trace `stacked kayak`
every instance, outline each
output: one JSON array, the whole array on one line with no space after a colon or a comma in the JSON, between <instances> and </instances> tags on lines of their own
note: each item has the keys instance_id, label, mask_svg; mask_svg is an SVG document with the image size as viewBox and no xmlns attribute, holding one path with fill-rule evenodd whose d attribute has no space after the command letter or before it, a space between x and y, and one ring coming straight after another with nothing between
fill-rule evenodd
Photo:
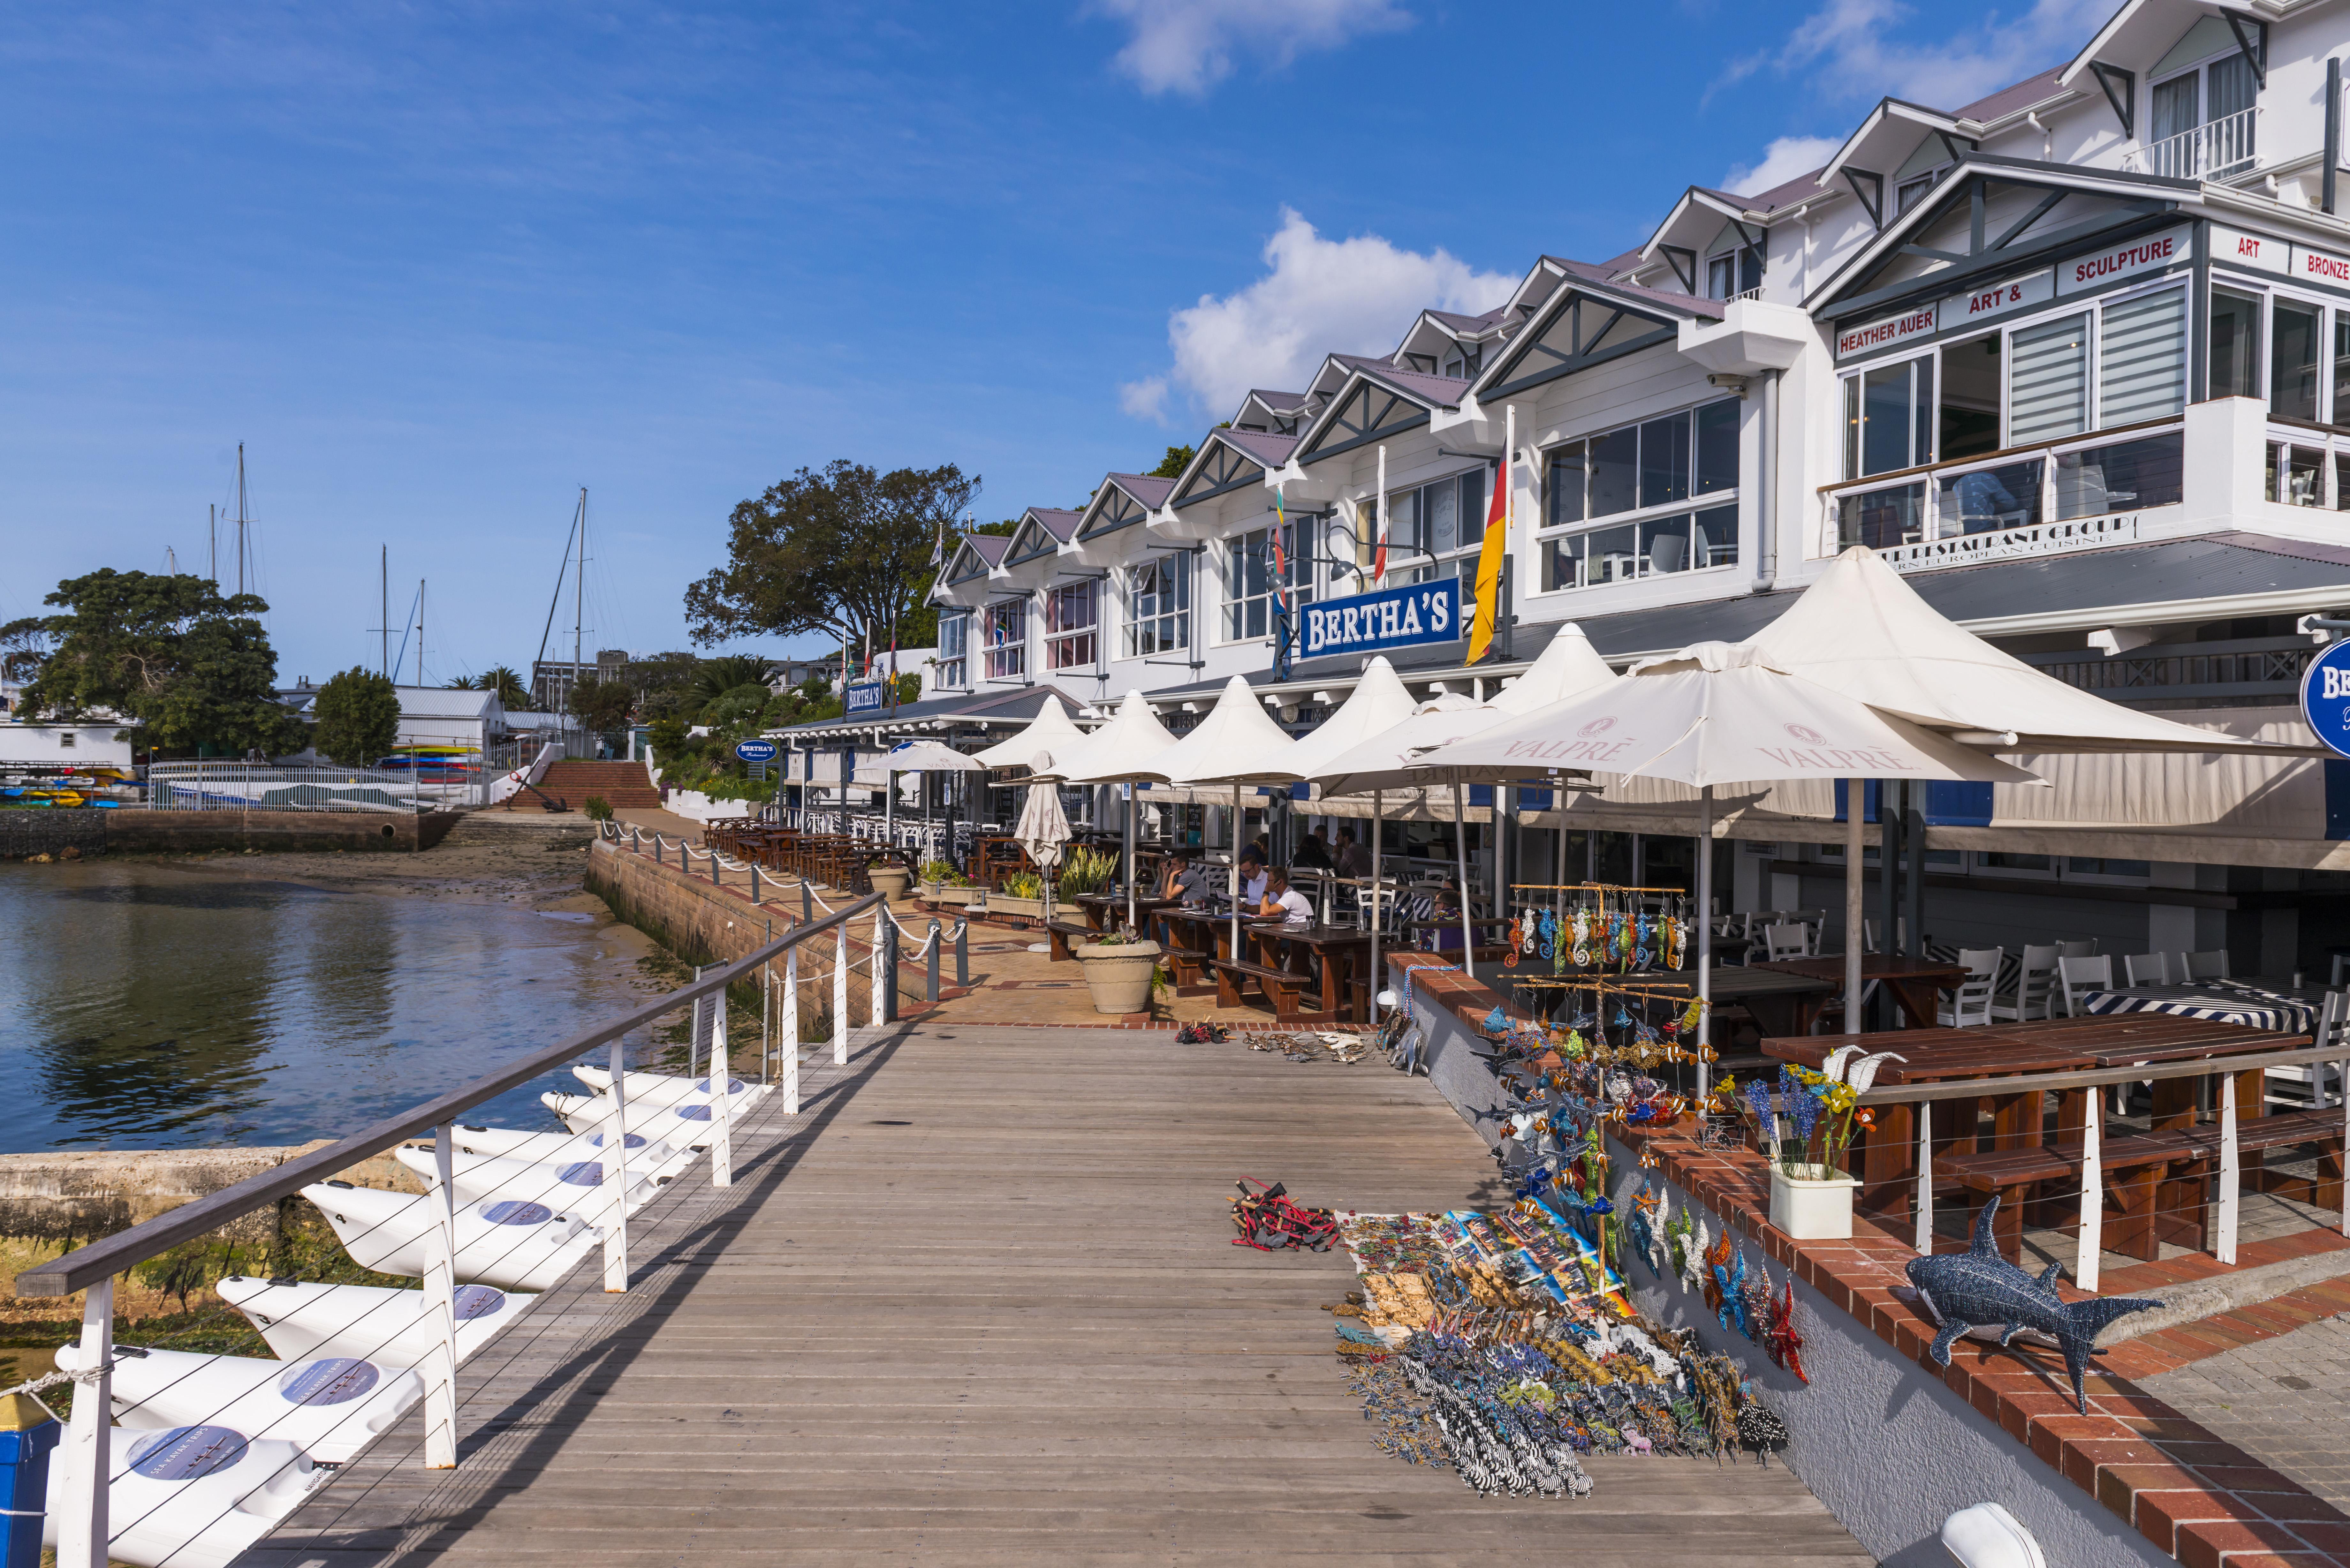
<instances>
[{"instance_id":1,"label":"stacked kayak","mask_svg":"<svg viewBox=\"0 0 2350 1568\"><path fill-rule=\"evenodd\" d=\"M545 1164L499 1157L456 1153L452 1156L452 1181L461 1200L517 1199L556 1208L581 1216L598 1230L609 1221L614 1202L605 1187L605 1161L597 1158L560 1164ZM394 1152L400 1164L424 1179L429 1190L437 1190L440 1178L434 1151L403 1147ZM661 1182L648 1174L640 1175L645 1164L631 1161L624 1211L632 1213L657 1194Z\"/></svg>"},{"instance_id":2,"label":"stacked kayak","mask_svg":"<svg viewBox=\"0 0 2350 1568\"><path fill-rule=\"evenodd\" d=\"M111 1382L116 1418L122 1427L144 1431L205 1425L224 1426L244 1436L292 1441L315 1461L338 1465L352 1458L369 1438L390 1428L404 1409L422 1397L423 1382L414 1370L400 1370L362 1355L339 1355L292 1361L138 1348L120 1345ZM79 1370L79 1345L67 1345L56 1353L59 1370Z\"/></svg>"},{"instance_id":3,"label":"stacked kayak","mask_svg":"<svg viewBox=\"0 0 2350 1568\"><path fill-rule=\"evenodd\" d=\"M424 1292L362 1285L231 1276L215 1288L257 1328L274 1354L289 1361L319 1356L363 1357L384 1368L405 1369L420 1366L440 1345L440 1334ZM471 1283L459 1285L454 1299L458 1360L463 1363L529 1307L536 1295Z\"/></svg>"},{"instance_id":4,"label":"stacked kayak","mask_svg":"<svg viewBox=\"0 0 2350 1568\"><path fill-rule=\"evenodd\" d=\"M294 1441L250 1436L216 1421L150 1431L117 1426L110 1435L109 1558L143 1568L224 1568L296 1508L323 1474ZM49 1467L43 1544L57 1546L67 1466L54 1463Z\"/></svg>"},{"instance_id":5,"label":"stacked kayak","mask_svg":"<svg viewBox=\"0 0 2350 1568\"><path fill-rule=\"evenodd\" d=\"M456 1278L508 1290L540 1292L550 1287L600 1243L600 1231L579 1215L533 1199L497 1197L465 1203L454 1214ZM353 1261L376 1272L421 1279L428 1266L428 1235L437 1223L433 1199L328 1182L304 1188L301 1192L320 1209Z\"/></svg>"}]
</instances>

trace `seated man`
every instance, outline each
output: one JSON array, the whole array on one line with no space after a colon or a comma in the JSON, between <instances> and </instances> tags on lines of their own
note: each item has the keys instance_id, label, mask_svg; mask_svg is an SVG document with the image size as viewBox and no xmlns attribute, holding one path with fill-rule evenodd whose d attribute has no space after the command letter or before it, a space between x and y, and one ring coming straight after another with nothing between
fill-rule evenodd
<instances>
[{"instance_id":1,"label":"seated man","mask_svg":"<svg viewBox=\"0 0 2350 1568\"><path fill-rule=\"evenodd\" d=\"M1266 917L1280 916L1288 928L1307 928L1315 924L1315 912L1311 901L1290 887L1286 870L1274 867L1266 871L1263 882L1264 891L1255 911Z\"/></svg>"},{"instance_id":2,"label":"seated man","mask_svg":"<svg viewBox=\"0 0 2350 1568\"><path fill-rule=\"evenodd\" d=\"M1342 827L1339 831L1335 863L1337 875L1353 879L1367 878L1371 871L1371 857L1367 848L1357 842L1356 830L1351 827Z\"/></svg>"},{"instance_id":3,"label":"seated man","mask_svg":"<svg viewBox=\"0 0 2350 1568\"><path fill-rule=\"evenodd\" d=\"M1180 898L1186 908L1200 908L1207 903L1213 888L1212 868L1201 865L1193 865L1188 856L1179 855L1169 857L1167 888L1161 896Z\"/></svg>"},{"instance_id":4,"label":"seated man","mask_svg":"<svg viewBox=\"0 0 2350 1568\"><path fill-rule=\"evenodd\" d=\"M1295 868L1313 870L1330 870L1334 864L1324 827L1316 826L1298 846L1293 863Z\"/></svg>"},{"instance_id":5,"label":"seated man","mask_svg":"<svg viewBox=\"0 0 2350 1568\"><path fill-rule=\"evenodd\" d=\"M1265 895L1266 875L1263 855L1252 845L1242 850L1238 867L1241 902L1244 911L1261 906Z\"/></svg>"}]
</instances>

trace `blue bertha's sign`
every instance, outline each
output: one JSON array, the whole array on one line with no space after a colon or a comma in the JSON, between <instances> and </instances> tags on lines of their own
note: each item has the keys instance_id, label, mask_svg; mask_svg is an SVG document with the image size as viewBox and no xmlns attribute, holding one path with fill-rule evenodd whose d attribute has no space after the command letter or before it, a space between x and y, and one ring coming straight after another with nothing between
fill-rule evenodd
<instances>
[{"instance_id":1,"label":"blue bertha's sign","mask_svg":"<svg viewBox=\"0 0 2350 1568\"><path fill-rule=\"evenodd\" d=\"M1421 644L1457 640L1464 635L1459 580L1446 578L1303 607L1300 658L1351 652L1367 652Z\"/></svg>"},{"instance_id":2,"label":"blue bertha's sign","mask_svg":"<svg viewBox=\"0 0 2350 1568\"><path fill-rule=\"evenodd\" d=\"M2305 674L2301 693L2303 713L2320 742L2340 755L2350 756L2350 642L2335 642L2313 659Z\"/></svg>"},{"instance_id":3,"label":"blue bertha's sign","mask_svg":"<svg viewBox=\"0 0 2350 1568\"><path fill-rule=\"evenodd\" d=\"M880 711L887 706L888 682L873 682L848 685L845 689L844 711L848 714Z\"/></svg>"},{"instance_id":4,"label":"blue bertha's sign","mask_svg":"<svg viewBox=\"0 0 2350 1568\"><path fill-rule=\"evenodd\" d=\"M777 754L778 748L774 742L762 739L751 739L739 742L733 749L736 756L747 763L763 764L772 762Z\"/></svg>"}]
</instances>

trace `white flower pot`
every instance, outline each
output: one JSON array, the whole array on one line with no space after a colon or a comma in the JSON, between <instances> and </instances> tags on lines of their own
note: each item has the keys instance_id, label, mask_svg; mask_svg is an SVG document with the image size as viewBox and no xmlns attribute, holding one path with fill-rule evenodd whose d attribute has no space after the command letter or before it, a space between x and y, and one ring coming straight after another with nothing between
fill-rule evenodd
<instances>
[{"instance_id":1,"label":"white flower pot","mask_svg":"<svg viewBox=\"0 0 2350 1568\"><path fill-rule=\"evenodd\" d=\"M1774 1162L1771 1166L1770 1222L1794 1240L1844 1240L1851 1237L1854 1198L1859 1180L1825 1165L1804 1165L1794 1168L1804 1174L1790 1177L1785 1168Z\"/></svg>"},{"instance_id":2,"label":"white flower pot","mask_svg":"<svg viewBox=\"0 0 2350 1568\"><path fill-rule=\"evenodd\" d=\"M1085 943L1072 950L1080 966L1097 1014L1125 1014L1147 1012L1150 1004L1151 980L1161 950L1156 942L1147 941L1115 945Z\"/></svg>"}]
</instances>

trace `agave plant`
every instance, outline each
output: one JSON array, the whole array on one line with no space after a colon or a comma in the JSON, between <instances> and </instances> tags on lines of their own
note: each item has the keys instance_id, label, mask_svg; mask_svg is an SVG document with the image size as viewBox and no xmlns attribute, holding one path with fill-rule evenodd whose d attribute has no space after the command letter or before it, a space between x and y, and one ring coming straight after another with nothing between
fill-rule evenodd
<instances>
[{"instance_id":1,"label":"agave plant","mask_svg":"<svg viewBox=\"0 0 2350 1568\"><path fill-rule=\"evenodd\" d=\"M1069 854L1055 877L1057 891L1072 896L1101 893L1108 888L1115 877L1119 857L1113 851L1077 849Z\"/></svg>"}]
</instances>

